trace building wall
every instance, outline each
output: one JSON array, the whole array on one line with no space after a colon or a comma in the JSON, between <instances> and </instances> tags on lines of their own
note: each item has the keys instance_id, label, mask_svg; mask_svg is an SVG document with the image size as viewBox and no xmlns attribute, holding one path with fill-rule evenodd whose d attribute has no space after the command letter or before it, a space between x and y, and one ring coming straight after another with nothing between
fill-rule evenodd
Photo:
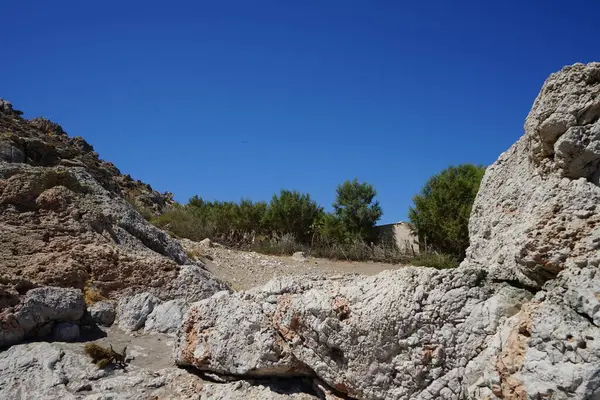
<instances>
[{"instance_id":1,"label":"building wall","mask_svg":"<svg viewBox=\"0 0 600 400\"><path fill-rule=\"evenodd\" d=\"M408 224L404 222L398 222L398 223L382 225L377 227L380 233L392 235L392 237L399 249L407 253L418 254L419 252L419 244L417 235L413 232L411 230Z\"/></svg>"}]
</instances>

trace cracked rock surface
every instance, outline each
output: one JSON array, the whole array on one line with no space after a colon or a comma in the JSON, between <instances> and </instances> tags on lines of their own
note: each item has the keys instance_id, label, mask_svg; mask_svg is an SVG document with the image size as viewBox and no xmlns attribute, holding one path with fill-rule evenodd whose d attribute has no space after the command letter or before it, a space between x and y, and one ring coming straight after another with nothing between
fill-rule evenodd
<instances>
[{"instance_id":1,"label":"cracked rock surface","mask_svg":"<svg viewBox=\"0 0 600 400\"><path fill-rule=\"evenodd\" d=\"M335 400L328 392L301 380L273 381L258 381L246 380L211 382L182 369L173 366L169 359L168 337L158 335L134 338L115 332L109 332L109 338L101 340L102 345L106 340L120 350L126 344L131 358L125 369L110 366L104 369L97 368L84 353L82 343L53 343L41 342L15 345L0 353L0 399L91 400L172 400L227 400L232 399L247 400L315 400L320 398Z\"/></svg>"}]
</instances>

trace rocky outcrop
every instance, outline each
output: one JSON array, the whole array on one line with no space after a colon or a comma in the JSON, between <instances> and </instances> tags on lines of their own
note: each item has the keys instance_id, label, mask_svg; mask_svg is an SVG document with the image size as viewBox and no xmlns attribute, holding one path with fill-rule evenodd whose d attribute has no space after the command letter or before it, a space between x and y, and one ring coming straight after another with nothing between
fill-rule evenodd
<instances>
[{"instance_id":1,"label":"rocky outcrop","mask_svg":"<svg viewBox=\"0 0 600 400\"><path fill-rule=\"evenodd\" d=\"M501 321L514 315L531 296L529 292L505 284L494 286L484 285L485 272L479 270L443 271L421 268L407 268L402 270L384 272L373 277L299 280L292 278L274 280L260 289L234 294L221 293L193 305L187 315L175 348L175 357L180 365L191 365L206 371L247 376L318 376L336 390L357 398L388 398L392 399L435 398L444 390L459 399L467 392L459 383L469 362L495 333Z\"/></svg>"},{"instance_id":2,"label":"rocky outcrop","mask_svg":"<svg viewBox=\"0 0 600 400\"><path fill-rule=\"evenodd\" d=\"M39 118L28 121L21 118L8 102L3 101L0 110L0 251L0 282L21 294L33 288L46 285L78 288L82 290L92 287L105 297L147 291L164 300L175 298L182 289L182 283L193 279L196 301L226 287L208 274L197 273L192 279L188 270L201 267L191 262L179 243L146 221L130 202L142 202L146 208L159 212L170 200L121 174L112 164L102 161L89 145L80 138L69 138L58 124Z\"/></svg>"},{"instance_id":3,"label":"rocky outcrop","mask_svg":"<svg viewBox=\"0 0 600 400\"><path fill-rule=\"evenodd\" d=\"M11 102L0 99L0 160L11 163L26 163L30 165L49 167L53 166L80 167L85 168L105 189L129 200L153 214L160 214L169 206L173 204L173 195L169 193L160 193L140 181L134 181L131 176L122 174L112 163L101 160L91 145L86 142L82 137L69 137L60 125L44 118L36 118L26 121L19 116L23 113L13 109Z\"/></svg>"},{"instance_id":4,"label":"rocky outcrop","mask_svg":"<svg viewBox=\"0 0 600 400\"><path fill-rule=\"evenodd\" d=\"M88 307L88 311L93 322L99 325L107 327L111 327L115 320L116 312L115 307L112 302L104 301L100 301L93 304Z\"/></svg>"},{"instance_id":5,"label":"rocky outcrop","mask_svg":"<svg viewBox=\"0 0 600 400\"><path fill-rule=\"evenodd\" d=\"M600 331L600 228L600 190L598 178L600 167L600 63L576 64L550 76L546 82L526 120L524 136L488 169L475 202L470 222L470 247L463 265L476 266L489 272L489 280L505 281L537 291L535 298L514 317L502 326L482 357L486 365L485 372L470 392L473 398L576 398L585 399L600 396L600 348L598 342Z\"/></svg>"},{"instance_id":6,"label":"rocky outcrop","mask_svg":"<svg viewBox=\"0 0 600 400\"><path fill-rule=\"evenodd\" d=\"M527 119L524 136L487 170L470 219L470 245L466 259L457 270L435 271L424 268L408 268L368 277L333 279L275 279L262 288L234 294L221 293L192 305L185 317L174 349L177 363L212 372L246 376L315 376L337 391L356 399L590 399L600 397L600 179L600 63L574 65L552 75L546 82Z\"/></svg>"},{"instance_id":7,"label":"rocky outcrop","mask_svg":"<svg viewBox=\"0 0 600 400\"><path fill-rule=\"evenodd\" d=\"M179 328L183 319L183 317L189 306L183 299L176 299L165 302L156 306L147 318L144 327L144 332L149 333L156 332L168 334L174 334Z\"/></svg>"},{"instance_id":8,"label":"rocky outcrop","mask_svg":"<svg viewBox=\"0 0 600 400\"><path fill-rule=\"evenodd\" d=\"M27 337L43 337L50 334L56 322L78 322L84 314L85 306L81 291L74 289L43 287L30 290L23 298L14 297L9 306L0 309L0 348L23 341ZM72 327L69 333L65 333L66 325L61 325L54 332L54 336L58 341L74 335Z\"/></svg>"},{"instance_id":9,"label":"rocky outcrop","mask_svg":"<svg viewBox=\"0 0 600 400\"><path fill-rule=\"evenodd\" d=\"M496 161L487 171L474 204L470 225L470 246L464 263L486 269L492 279L517 281L533 288L539 288L547 281L556 277L569 263L583 265L598 256L600 236L600 192L598 188L600 169L600 77L600 62L587 65L577 64L549 77L534 104L525 124L526 134Z\"/></svg>"},{"instance_id":10,"label":"rocky outcrop","mask_svg":"<svg viewBox=\"0 0 600 400\"><path fill-rule=\"evenodd\" d=\"M133 296L125 296L121 298L117 310L119 327L126 332L130 332L138 330L144 326L148 317L153 311L155 306L160 303L160 299L147 292L145 293L140 293Z\"/></svg>"},{"instance_id":11,"label":"rocky outcrop","mask_svg":"<svg viewBox=\"0 0 600 400\"><path fill-rule=\"evenodd\" d=\"M129 296L122 296L119 302L117 313L119 327L126 332L131 332L142 330L147 333L155 332L172 334L176 332L190 303L196 301L207 298L213 294L221 291L230 292L231 289L202 268L196 265L187 265L181 267L179 274L170 284L161 289L161 295L175 300L163 301L149 292L144 292Z\"/></svg>"},{"instance_id":12,"label":"rocky outcrop","mask_svg":"<svg viewBox=\"0 0 600 400\"><path fill-rule=\"evenodd\" d=\"M16 345L5 351L0 353L0 399L64 399L167 400L235 400L295 400L338 399L317 387L313 388L301 381L267 382L239 381L219 383L208 382L184 370L164 365L153 367L142 362L136 366L137 360L127 365L125 369L113 368L99 369L82 353L81 344L49 343L42 342ZM148 354L154 349L144 349Z\"/></svg>"}]
</instances>

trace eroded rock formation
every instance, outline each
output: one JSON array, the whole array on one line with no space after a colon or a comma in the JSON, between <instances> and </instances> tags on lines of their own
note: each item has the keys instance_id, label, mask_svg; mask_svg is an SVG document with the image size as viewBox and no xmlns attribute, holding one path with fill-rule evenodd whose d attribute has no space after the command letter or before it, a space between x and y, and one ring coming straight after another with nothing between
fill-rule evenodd
<instances>
[{"instance_id":1,"label":"eroded rock formation","mask_svg":"<svg viewBox=\"0 0 600 400\"><path fill-rule=\"evenodd\" d=\"M202 264L190 261L179 243L146 221L130 202L141 202L148 209L158 212L171 201L169 195L162 195L141 183L136 183L122 174L111 164L103 161L82 138L69 138L59 125L44 119L25 120L3 99L0 103L0 347L20 342L26 337L40 337L38 330L57 322L75 323L84 313L82 292L93 291L97 299L151 292L160 302L177 298L195 302L228 287L202 268ZM31 297L41 289L53 294L61 288L78 291L82 304L79 316L75 318L38 310L33 315L30 308ZM74 337L76 328L61 325L54 338ZM45 303L37 302L34 308L40 309Z\"/></svg>"}]
</instances>

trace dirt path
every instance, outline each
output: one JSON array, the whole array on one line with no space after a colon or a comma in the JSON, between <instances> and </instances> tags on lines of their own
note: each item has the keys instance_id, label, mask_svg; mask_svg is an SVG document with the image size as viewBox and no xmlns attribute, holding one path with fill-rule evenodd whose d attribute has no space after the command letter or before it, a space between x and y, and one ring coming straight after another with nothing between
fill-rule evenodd
<instances>
[{"instance_id":1,"label":"dirt path","mask_svg":"<svg viewBox=\"0 0 600 400\"><path fill-rule=\"evenodd\" d=\"M308 258L304 260L297 260L292 257L271 256L250 252L233 250L217 247L204 247L198 251L205 256L200 257L210 271L220 278L230 283L235 290L242 290L261 285L276 277L295 275L313 275L331 276L343 274L354 274L373 275L385 270L402 268L404 265L372 262L358 262L338 261L316 258Z\"/></svg>"}]
</instances>

